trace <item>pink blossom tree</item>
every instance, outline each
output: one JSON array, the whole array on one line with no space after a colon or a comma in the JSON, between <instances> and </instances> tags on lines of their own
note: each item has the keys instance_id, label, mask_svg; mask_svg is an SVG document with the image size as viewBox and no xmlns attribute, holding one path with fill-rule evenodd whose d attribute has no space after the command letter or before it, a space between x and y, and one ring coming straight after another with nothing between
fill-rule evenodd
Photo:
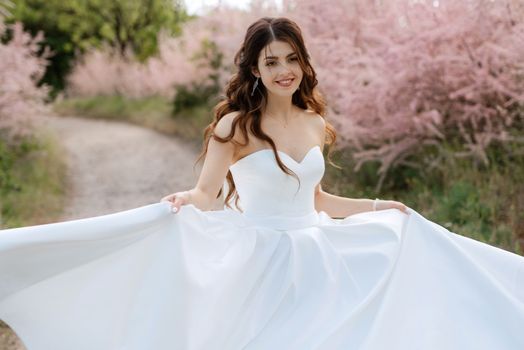
<instances>
[{"instance_id":1,"label":"pink blossom tree","mask_svg":"<svg viewBox=\"0 0 524 350\"><path fill-rule=\"evenodd\" d=\"M289 1L285 3L289 13L305 30L319 74L319 81L332 107L332 120L338 124L343 145L353 147L357 171L364 162L380 161L378 190L389 169L396 166L438 166L442 159L442 146L445 142L460 144L460 150L453 156L468 157L487 163L486 148L495 142L522 142L522 104L524 100L524 16L523 5L517 1L499 1L477 0L466 1L420 0L370 1L366 0L317 2L308 0L297 2ZM413 161L413 156L428 155L436 148L436 156L427 158L423 163Z\"/></svg>"},{"instance_id":2,"label":"pink blossom tree","mask_svg":"<svg viewBox=\"0 0 524 350\"><path fill-rule=\"evenodd\" d=\"M202 79L202 71L197 69L181 47L181 43L173 39L162 36L159 48L160 52L159 56L151 58L143 63L138 61L131 51L123 57L112 49L108 47L101 49L93 49L86 54L77 62L68 78L68 85L67 94L73 96L80 96L89 97L103 95L121 95L130 98L139 98L149 96L157 96L172 97L174 93L174 85L179 84L186 84L193 79Z\"/></svg>"},{"instance_id":3,"label":"pink blossom tree","mask_svg":"<svg viewBox=\"0 0 524 350\"><path fill-rule=\"evenodd\" d=\"M0 137L8 142L12 142L17 138L31 134L32 120L48 110L44 103L48 91L47 87L37 87L38 82L44 73L48 57L50 53L46 50L41 56L37 56L38 45L42 40L44 35L40 32L35 38L24 32L21 24L17 23L8 27L12 29L12 39L6 44L0 44ZM5 28L1 23L0 33L4 32Z\"/></svg>"}]
</instances>

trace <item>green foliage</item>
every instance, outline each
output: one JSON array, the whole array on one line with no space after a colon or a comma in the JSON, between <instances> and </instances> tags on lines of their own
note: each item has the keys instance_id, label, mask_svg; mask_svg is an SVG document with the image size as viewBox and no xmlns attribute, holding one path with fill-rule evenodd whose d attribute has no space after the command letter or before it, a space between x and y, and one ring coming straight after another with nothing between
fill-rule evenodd
<instances>
[{"instance_id":1,"label":"green foliage","mask_svg":"<svg viewBox=\"0 0 524 350\"><path fill-rule=\"evenodd\" d=\"M10 14L10 9L12 8L12 4L10 0L0 0L0 21L3 21L4 18Z\"/></svg>"},{"instance_id":2,"label":"green foliage","mask_svg":"<svg viewBox=\"0 0 524 350\"><path fill-rule=\"evenodd\" d=\"M54 96L65 87L65 77L70 72L74 59L90 48L99 48L106 44L112 47L125 56L132 51L141 61L154 54L158 51L158 33L163 30L172 35L178 35L181 31L181 23L189 18L179 0L113 0L109 1L97 0L13 0L14 6L10 11L11 15L6 18L6 23L21 21L28 32L34 35L41 30L45 33L45 40L42 45L47 46L55 53L41 82L53 86L52 95ZM9 40L9 33L2 40Z\"/></svg>"},{"instance_id":3,"label":"green foliage","mask_svg":"<svg viewBox=\"0 0 524 350\"><path fill-rule=\"evenodd\" d=\"M52 221L59 215L64 204L65 184L65 164L62 154L51 140L43 137L39 138L31 136L14 143L7 144L0 136L0 228L5 228L36 224Z\"/></svg>"},{"instance_id":4,"label":"green foliage","mask_svg":"<svg viewBox=\"0 0 524 350\"><path fill-rule=\"evenodd\" d=\"M182 138L187 142L196 144L197 149L200 149L203 135L203 130L211 123L213 116L210 104L204 104L181 110L179 113L171 116L176 125L176 135Z\"/></svg>"},{"instance_id":5,"label":"green foliage","mask_svg":"<svg viewBox=\"0 0 524 350\"><path fill-rule=\"evenodd\" d=\"M130 99L120 96L99 96L88 98L69 98L53 104L54 113L65 116L78 115L85 117L124 121L143 126L170 135L175 135L182 138L189 143L194 143L198 149L201 142L203 129L212 121L211 107L206 104L183 109L174 115L172 113L172 101L161 97L152 97L137 99Z\"/></svg>"},{"instance_id":6,"label":"green foliage","mask_svg":"<svg viewBox=\"0 0 524 350\"><path fill-rule=\"evenodd\" d=\"M122 96L114 95L116 96L102 96L86 98L69 98L53 104L53 109L55 113L66 116L77 115L84 117L97 118L129 122L169 134L175 133L177 127L176 123L171 116L171 100L161 97L151 97L136 99L129 99Z\"/></svg>"},{"instance_id":7,"label":"green foliage","mask_svg":"<svg viewBox=\"0 0 524 350\"><path fill-rule=\"evenodd\" d=\"M15 144L9 144L0 137L0 196L3 197L9 192L21 190L22 184L19 179L13 176L12 170L17 160L27 156L31 151L39 149L38 143L36 143L34 139L30 138L25 139Z\"/></svg>"},{"instance_id":8,"label":"green foliage","mask_svg":"<svg viewBox=\"0 0 524 350\"><path fill-rule=\"evenodd\" d=\"M218 88L216 86L199 83L192 83L189 87L184 85L177 86L175 98L173 104L173 114L179 113L184 110L196 107L202 105L207 105L212 98L216 96L218 92Z\"/></svg>"},{"instance_id":9,"label":"green foliage","mask_svg":"<svg viewBox=\"0 0 524 350\"><path fill-rule=\"evenodd\" d=\"M209 67L211 71L210 70L209 78L213 86L218 87L220 75L218 71L222 68L224 56L220 49L215 42L208 40L204 40L201 44L201 49L196 53L192 59L197 62L197 66L200 66L201 68L205 68Z\"/></svg>"},{"instance_id":10,"label":"green foliage","mask_svg":"<svg viewBox=\"0 0 524 350\"><path fill-rule=\"evenodd\" d=\"M196 82L186 85L180 85L175 88L176 93L173 102L173 116L186 109L191 109L200 106L209 106L215 103L221 88L219 80L221 76L219 72L222 67L223 61L223 54L214 42L205 39L201 44L201 48L192 58L198 68L205 69L209 69L208 81Z\"/></svg>"}]
</instances>

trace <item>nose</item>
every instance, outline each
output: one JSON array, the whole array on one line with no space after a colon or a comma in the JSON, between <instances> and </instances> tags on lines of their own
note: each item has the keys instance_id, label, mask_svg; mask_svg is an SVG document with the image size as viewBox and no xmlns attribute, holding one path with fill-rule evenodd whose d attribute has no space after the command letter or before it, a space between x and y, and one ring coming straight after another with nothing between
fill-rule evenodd
<instances>
[{"instance_id":1,"label":"nose","mask_svg":"<svg viewBox=\"0 0 524 350\"><path fill-rule=\"evenodd\" d=\"M279 72L280 73L283 75L288 75L286 74L292 73L292 69L289 67L291 66L286 63L282 63L284 64L279 65Z\"/></svg>"}]
</instances>

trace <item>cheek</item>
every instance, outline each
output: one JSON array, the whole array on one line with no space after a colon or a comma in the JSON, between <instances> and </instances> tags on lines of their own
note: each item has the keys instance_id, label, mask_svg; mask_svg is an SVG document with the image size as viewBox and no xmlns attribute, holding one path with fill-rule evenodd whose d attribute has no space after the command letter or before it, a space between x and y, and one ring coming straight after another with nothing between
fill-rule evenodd
<instances>
[{"instance_id":1,"label":"cheek","mask_svg":"<svg viewBox=\"0 0 524 350\"><path fill-rule=\"evenodd\" d=\"M273 81L274 77L274 72L266 67L265 67L260 70L262 80L266 82L270 82Z\"/></svg>"},{"instance_id":2,"label":"cheek","mask_svg":"<svg viewBox=\"0 0 524 350\"><path fill-rule=\"evenodd\" d=\"M297 63L289 66L289 68L293 73L294 75L298 77L302 77L303 76L303 72L299 64Z\"/></svg>"}]
</instances>

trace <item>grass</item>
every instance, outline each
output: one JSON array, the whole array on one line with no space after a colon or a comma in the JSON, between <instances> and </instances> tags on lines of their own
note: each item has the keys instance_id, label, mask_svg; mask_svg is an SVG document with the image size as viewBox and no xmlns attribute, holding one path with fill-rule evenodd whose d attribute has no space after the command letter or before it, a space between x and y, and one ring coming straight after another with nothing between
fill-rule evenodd
<instances>
[{"instance_id":1,"label":"grass","mask_svg":"<svg viewBox=\"0 0 524 350\"><path fill-rule=\"evenodd\" d=\"M172 102L166 98L154 97L130 100L120 96L101 96L89 98L75 98L65 99L54 104L54 110L58 115L65 116L70 115L128 122L155 130L164 134L173 135L180 137L199 146L202 142L203 130L212 120L212 106L199 106L185 109L177 113L172 112Z\"/></svg>"},{"instance_id":2,"label":"grass","mask_svg":"<svg viewBox=\"0 0 524 350\"><path fill-rule=\"evenodd\" d=\"M0 182L2 194L2 200L0 204L0 228L9 228L41 224L58 221L66 201L68 185L66 178L66 165L63 151L57 141L49 135L41 134L34 139L15 150L10 149L10 165L5 174L10 179L8 185L6 181Z\"/></svg>"}]
</instances>

